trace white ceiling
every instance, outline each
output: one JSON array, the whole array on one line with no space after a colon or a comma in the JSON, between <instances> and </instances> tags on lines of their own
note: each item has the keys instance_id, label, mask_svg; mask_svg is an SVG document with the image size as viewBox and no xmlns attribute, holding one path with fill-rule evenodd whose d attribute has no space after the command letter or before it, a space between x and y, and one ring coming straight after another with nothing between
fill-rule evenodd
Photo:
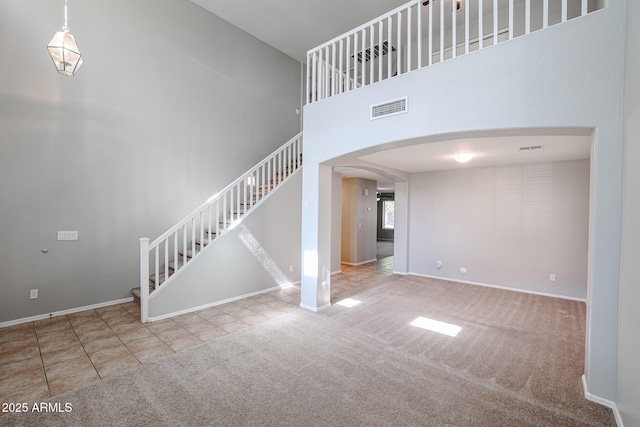
<instances>
[{"instance_id":1,"label":"white ceiling","mask_svg":"<svg viewBox=\"0 0 640 427\"><path fill-rule=\"evenodd\" d=\"M590 158L591 137L585 136L503 136L499 137L487 137L468 139L460 139L422 144L392 149L361 156L360 159L369 162L411 173L441 170L529 163L585 159ZM468 153L473 155L472 160L466 163L459 163L452 158L454 154ZM542 145L543 149L521 151L520 147L530 147Z\"/></svg>"},{"instance_id":2,"label":"white ceiling","mask_svg":"<svg viewBox=\"0 0 640 427\"><path fill-rule=\"evenodd\" d=\"M376 181L377 183L377 189L381 191L386 191L393 192L395 189L395 184L394 179L382 174L374 172L370 170L360 169L353 167L335 167L334 170L341 173L343 179L346 178L361 178Z\"/></svg>"},{"instance_id":3,"label":"white ceiling","mask_svg":"<svg viewBox=\"0 0 640 427\"><path fill-rule=\"evenodd\" d=\"M391 191L395 188L394 179L384 172L390 168L400 171L410 173L519 164L537 163L589 159L591 150L591 136L548 136L502 136L473 138L424 143L385 150L357 157L358 160L365 162L369 165L366 170L355 167L335 167L336 171L340 172L344 178L364 178L378 181L378 190ZM466 163L459 163L453 159L453 155L462 153L473 154L473 159ZM520 147L531 147L542 145L542 149L520 151ZM380 173L376 173L375 165L380 166ZM348 158L341 158L342 162L350 163Z\"/></svg>"},{"instance_id":4,"label":"white ceiling","mask_svg":"<svg viewBox=\"0 0 640 427\"><path fill-rule=\"evenodd\" d=\"M241 1L219 0L190 0L194 3L295 59L301 62L306 62L306 52L320 45L392 10L407 3L409 0L275 0L262 1L250 0ZM487 14L493 12L493 1L485 1L483 13ZM477 19L478 11L473 7L470 12L470 20ZM499 8L505 7L508 0L499 0ZM434 31L439 30L439 21L434 22ZM559 8L559 2L553 2L550 6ZM446 7L451 7L451 0L446 0ZM438 8L441 2L435 2L434 7ZM515 0L516 3L521 3L525 0ZM446 25L451 26L448 19ZM460 11L464 10L464 4Z\"/></svg>"},{"instance_id":5,"label":"white ceiling","mask_svg":"<svg viewBox=\"0 0 640 427\"><path fill-rule=\"evenodd\" d=\"M191 1L295 59L305 63L307 51L393 9L406 3L406 0L275 0L260 1L252 0L247 1L213 0L191 0Z\"/></svg>"}]
</instances>

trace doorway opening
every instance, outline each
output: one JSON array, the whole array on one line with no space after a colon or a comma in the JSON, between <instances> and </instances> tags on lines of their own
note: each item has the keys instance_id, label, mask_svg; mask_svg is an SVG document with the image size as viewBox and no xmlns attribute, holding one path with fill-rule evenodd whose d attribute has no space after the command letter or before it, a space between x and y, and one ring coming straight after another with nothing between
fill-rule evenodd
<instances>
[{"instance_id":1,"label":"doorway opening","mask_svg":"<svg viewBox=\"0 0 640 427\"><path fill-rule=\"evenodd\" d=\"M387 191L385 192L378 192L377 199L377 231L376 254L376 259L380 260L394 255L394 242L395 220L395 206L394 193Z\"/></svg>"}]
</instances>

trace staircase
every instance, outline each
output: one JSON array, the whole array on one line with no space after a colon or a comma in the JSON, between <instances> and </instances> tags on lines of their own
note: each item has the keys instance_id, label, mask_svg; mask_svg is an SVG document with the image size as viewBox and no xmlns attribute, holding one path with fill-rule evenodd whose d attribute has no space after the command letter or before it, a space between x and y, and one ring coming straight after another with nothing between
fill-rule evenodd
<instances>
[{"instance_id":1,"label":"staircase","mask_svg":"<svg viewBox=\"0 0 640 427\"><path fill-rule=\"evenodd\" d=\"M149 318L149 305L155 295L164 288L170 286L172 281L201 253L209 246L213 244L228 231L232 229L265 200L282 184L302 167L302 133L300 133L211 198L152 242L147 238L140 238L140 286L131 290L133 297L141 306L141 319L144 324Z\"/></svg>"}]
</instances>

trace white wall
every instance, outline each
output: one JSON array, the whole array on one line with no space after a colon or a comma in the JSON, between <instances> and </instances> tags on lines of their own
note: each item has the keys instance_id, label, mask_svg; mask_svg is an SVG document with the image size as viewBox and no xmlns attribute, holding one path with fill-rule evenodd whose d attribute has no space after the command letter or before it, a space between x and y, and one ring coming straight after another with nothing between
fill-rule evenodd
<instances>
[{"instance_id":1,"label":"white wall","mask_svg":"<svg viewBox=\"0 0 640 427\"><path fill-rule=\"evenodd\" d=\"M0 64L0 193L0 322L126 298L139 281L138 238L157 236L250 167L299 132L300 64L186 0L107 0L69 3L69 26L84 55L84 64L75 77L57 75L45 46L62 25L64 2L41 0L20 1L0 0L0 51L6 59ZM57 230L79 230L78 242L57 242ZM39 300L29 300L29 289L39 289Z\"/></svg>"},{"instance_id":2,"label":"white wall","mask_svg":"<svg viewBox=\"0 0 640 427\"><path fill-rule=\"evenodd\" d=\"M422 8L420 12L423 36L421 41L422 61L427 63L429 56L429 40L431 36L431 45L432 61L435 63L443 60L440 55L441 45L440 21L441 17L441 2L433 3L432 16L433 26L429 28L429 8ZM490 11L482 18L483 26L482 33L484 46L490 46L494 43L493 30L494 15L493 10L493 1L489 0L484 3L484 9ZM525 0L514 0L513 36L518 37L525 34L525 17L526 11ZM477 11L478 5L476 0L470 5L471 9L470 19L469 26L470 52L479 49L479 43L474 41L480 37L478 15ZM465 53L465 45L466 29L464 24L466 17L465 5L456 14L456 42L458 56ZM445 3L444 60L450 59L452 55L451 49L452 43L452 28L451 3ZM532 0L531 5L531 12L530 31L536 31L543 28L543 0ZM509 28L509 0L498 0L498 31ZM549 1L548 25L554 25L560 23L562 18L562 3L558 1ZM582 0L567 0L567 18L572 19L581 15L581 6ZM391 55L382 57L382 78L388 78L387 59L392 61L392 74L396 73L398 52L397 50ZM379 74L378 63L379 59L374 59L373 63L365 62L364 67L367 81L371 65L377 81ZM413 39L411 49L412 58L411 71L418 68L417 54L418 50L418 41ZM406 39L401 45L402 72L407 72L407 44ZM587 7L590 12L602 7L600 0L590 0ZM391 37L394 48L398 47L396 28L393 28ZM417 28L417 7L413 8L412 28ZM509 39L509 33L501 33L498 37L498 43ZM358 75L362 74L364 66L359 63ZM387 40L387 34L385 29L382 37ZM361 50L361 46L356 46L357 50ZM405 14L403 19L407 19Z\"/></svg>"},{"instance_id":3,"label":"white wall","mask_svg":"<svg viewBox=\"0 0 640 427\"><path fill-rule=\"evenodd\" d=\"M188 267L150 301L151 318L212 304L228 299L300 281L301 178L302 174L298 172L280 186L259 206L219 240L191 261Z\"/></svg>"},{"instance_id":4,"label":"white wall","mask_svg":"<svg viewBox=\"0 0 640 427\"><path fill-rule=\"evenodd\" d=\"M342 237L341 254L342 262L351 265L357 265L376 260L376 238L377 224L376 191L377 185L376 181L360 178L344 178L342 182ZM366 188L368 195L364 194Z\"/></svg>"},{"instance_id":5,"label":"white wall","mask_svg":"<svg viewBox=\"0 0 640 427\"><path fill-rule=\"evenodd\" d=\"M640 17L640 2L629 0L625 3L627 8L626 25L627 32L626 45L625 92L624 106L625 110L625 150L623 219L619 309L617 397L616 402L625 426L640 426L640 339L638 339L638 325L640 325L640 311L637 306L640 299L640 283L636 269L640 252L640 184L640 109L640 29L637 24Z\"/></svg>"},{"instance_id":6,"label":"white wall","mask_svg":"<svg viewBox=\"0 0 640 427\"><path fill-rule=\"evenodd\" d=\"M364 154L373 150L424 142L491 134L495 130L523 134L523 129L565 132L574 128L578 133L595 128L589 227L587 333L585 374L590 392L600 398L614 400L616 391L618 282L620 255L621 177L622 155L622 79L624 31L624 4L609 1L607 9L458 58L326 100L305 106L305 165L303 181L303 251L314 255L315 264L303 276L303 297L307 306L319 305L310 298L327 295L321 289L319 274L330 262L330 247L319 242L317 236L328 232L327 217L322 212L324 181L321 163L348 153L358 152ZM409 96L409 113L379 120L369 121L369 105L405 96ZM396 229L396 245L400 245L398 233Z\"/></svg>"},{"instance_id":7,"label":"white wall","mask_svg":"<svg viewBox=\"0 0 640 427\"><path fill-rule=\"evenodd\" d=\"M410 273L480 283L586 300L587 292L588 212L589 208L589 160L465 169L414 174L411 178L410 245ZM550 282L550 274L556 274L556 282ZM467 274L460 273L460 268L466 268ZM441 269L437 267L437 260L442 261Z\"/></svg>"}]
</instances>

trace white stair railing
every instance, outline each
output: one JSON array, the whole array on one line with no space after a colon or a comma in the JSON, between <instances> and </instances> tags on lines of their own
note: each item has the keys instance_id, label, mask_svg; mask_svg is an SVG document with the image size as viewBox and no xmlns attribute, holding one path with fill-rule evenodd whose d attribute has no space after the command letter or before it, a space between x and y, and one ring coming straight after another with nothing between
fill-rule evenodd
<instances>
[{"instance_id":1,"label":"white stair railing","mask_svg":"<svg viewBox=\"0 0 640 427\"><path fill-rule=\"evenodd\" d=\"M507 40L588 14L603 7L599 1L589 0L413 0L389 12L307 52L307 103L311 103L375 83L440 62L494 45Z\"/></svg>"},{"instance_id":2,"label":"white stair railing","mask_svg":"<svg viewBox=\"0 0 640 427\"><path fill-rule=\"evenodd\" d=\"M147 238L140 238L140 297L142 322L147 322L149 317L149 301L160 288L169 284L176 275L186 267L190 261L218 237L231 229L251 210L262 202L266 196L302 166L302 133L300 133L204 203L152 242Z\"/></svg>"}]
</instances>

